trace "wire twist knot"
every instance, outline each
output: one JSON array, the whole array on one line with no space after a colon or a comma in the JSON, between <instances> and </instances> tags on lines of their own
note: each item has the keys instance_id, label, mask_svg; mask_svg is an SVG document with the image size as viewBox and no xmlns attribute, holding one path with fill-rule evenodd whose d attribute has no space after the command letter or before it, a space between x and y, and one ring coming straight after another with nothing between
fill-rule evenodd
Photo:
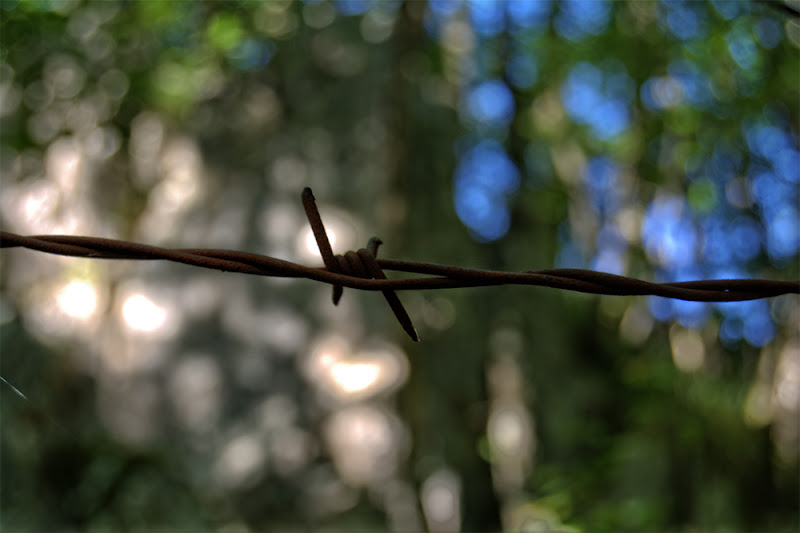
<instances>
[{"instance_id":1,"label":"wire twist knot","mask_svg":"<svg viewBox=\"0 0 800 533\"><path fill-rule=\"evenodd\" d=\"M334 255L311 189L307 187L302 192L302 202L316 241L326 267L331 272L364 279L387 279L376 258L378 248L382 241L376 237L370 238L366 248L361 248L357 252L349 251L342 255ZM403 328L414 341L418 342L419 338L408 314L399 299L394 290L383 290L382 292L390 307ZM343 286L334 284L332 298L334 305L337 305L343 293Z\"/></svg>"}]
</instances>

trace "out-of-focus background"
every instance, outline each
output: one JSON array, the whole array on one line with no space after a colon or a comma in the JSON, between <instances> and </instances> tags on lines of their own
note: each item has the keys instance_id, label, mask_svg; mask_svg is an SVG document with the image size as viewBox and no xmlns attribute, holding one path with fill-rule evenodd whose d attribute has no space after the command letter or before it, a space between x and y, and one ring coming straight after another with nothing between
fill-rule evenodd
<instances>
[{"instance_id":1,"label":"out-of-focus background","mask_svg":"<svg viewBox=\"0 0 800 533\"><path fill-rule=\"evenodd\" d=\"M800 32L794 2L713 1L229 1L197 2L156 1L4 0L0 3L1 228L21 234L71 234L117 238L169 247L227 248L322 265L299 201L303 186L313 187L336 252L360 248L372 234L384 239L381 256L508 271L573 266L661 281L739 277L798 279ZM744 303L704 304L643 297L602 297L529 287L502 287L400 293L423 342L408 340L379 294L347 290L337 309L330 302L330 287L306 280L267 279L161 262L89 260L5 248L0 256L1 529L6 530L221 531L798 530L799 519L800 320L796 295Z\"/></svg>"}]
</instances>

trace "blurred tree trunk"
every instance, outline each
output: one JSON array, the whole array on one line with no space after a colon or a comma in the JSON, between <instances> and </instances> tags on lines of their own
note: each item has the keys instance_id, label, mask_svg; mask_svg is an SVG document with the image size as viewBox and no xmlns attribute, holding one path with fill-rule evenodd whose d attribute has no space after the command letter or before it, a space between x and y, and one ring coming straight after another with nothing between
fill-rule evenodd
<instances>
[{"instance_id":1,"label":"blurred tree trunk","mask_svg":"<svg viewBox=\"0 0 800 533\"><path fill-rule=\"evenodd\" d=\"M490 333L480 303L484 289L461 294L457 306L459 319L447 335L422 337L428 353L435 353L436 357L415 357L413 346L408 346L412 369L408 384L400 395L399 413L409 423L413 442L410 466L418 492L427 477L441 467L455 472L461 483L461 528L473 531L498 531L502 529L499 506L493 487L490 465L478 455L479 444L486 431L487 401L485 376L486 344L472 342L474 338L487 339ZM463 232L452 206L451 177L454 161L452 149L454 137L460 130L454 110L426 102L424 84L433 82L429 55L420 54L420 41L427 39L422 23L424 3L408 2L403 5L397 26L394 78L390 87L390 124L391 140L389 202L405 216L397 217L391 238L393 255L444 262L462 261L469 256L475 244ZM432 294L417 293L419 299L430 299ZM404 294L405 301L414 297L409 293Z\"/></svg>"}]
</instances>

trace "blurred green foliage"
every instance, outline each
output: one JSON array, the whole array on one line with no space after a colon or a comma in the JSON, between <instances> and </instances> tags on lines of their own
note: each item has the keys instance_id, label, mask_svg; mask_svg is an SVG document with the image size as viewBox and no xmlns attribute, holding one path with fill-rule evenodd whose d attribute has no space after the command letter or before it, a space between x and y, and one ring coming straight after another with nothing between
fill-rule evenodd
<instances>
[{"instance_id":1,"label":"blurred green foliage","mask_svg":"<svg viewBox=\"0 0 800 533\"><path fill-rule=\"evenodd\" d=\"M354 403L331 401L307 373L305 358L323 328L366 342L395 327L379 298L349 290L341 309L328 310L328 289L213 276L211 284L178 267L130 265L98 274L82 262L34 263L34 251L3 250L0 373L26 397L0 382L0 530L228 531L521 530L615 531L706 530L796 531L800 525L798 502L797 299L776 299L768 309L777 331L764 347L718 340L723 318L718 308L701 327L654 321L644 299L600 297L509 287L401 295L421 330L421 345L403 345L410 371L401 389L364 401L396 432L372 470L390 472L353 482L332 444L330 422ZM670 34L663 22L666 4L651 2L612 3L609 25L580 42L556 32L557 4L542 28L519 31L515 39L541 54L536 84L513 91L514 115L503 145L522 174L522 185L509 201L511 229L495 242L478 242L455 212L453 172L473 136L460 101L474 71L504 79L510 39L505 31L473 48L479 26L468 14L469 2L435 31L434 12L450 2L115 1L1 1L0 10L1 151L4 229L21 232L80 231L171 245L246 249L281 256L295 254L293 235L304 222L296 207L301 188L309 184L332 208L322 214L358 227L358 247L372 231L384 237L387 256L503 270L551 268L567 244L596 238L568 225L593 209L580 185L580 164L603 153L627 164L625 216L639 229L647 205L663 191L679 195L698 216L722 210L725 194L701 171L692 182L685 175L718 139L741 147L743 118L781 108L797 149L798 24L767 5L743 7L740 16L723 18L717 2L697 4L706 15L706 35L687 43ZM566 114L560 92L573 67L583 62L615 66L622 63L636 86L631 126L616 136L601 139ZM139 277L184 306L175 336L156 342L120 333L119 309L126 280ZM689 58L713 81L720 112L684 104L652 110L641 104L641 85L673 61ZM75 271L104 287L95 329L50 330L38 304ZM212 425L198 430L179 417L181 365L188 361L196 375L216 375L199 394L225 398ZM82 147L80 184L23 209L21 198L57 175L59 142L66 139ZM758 48L749 69L732 69L728 42L761 20L777 26L781 38L772 49ZM518 456L506 454L488 425L504 406L521 414L514 438L531 440ZM456 521L436 523L435 495L430 480L438 480L457 498ZM772 264L764 246L749 264L762 277L797 276L796 263ZM647 278L659 267L638 243L626 255L628 273ZM359 443L383 445L377 433L356 425L348 430ZM202 293L216 302L205 315ZM760 217L752 202L741 213ZM237 299L253 304L243 312Z\"/></svg>"}]
</instances>

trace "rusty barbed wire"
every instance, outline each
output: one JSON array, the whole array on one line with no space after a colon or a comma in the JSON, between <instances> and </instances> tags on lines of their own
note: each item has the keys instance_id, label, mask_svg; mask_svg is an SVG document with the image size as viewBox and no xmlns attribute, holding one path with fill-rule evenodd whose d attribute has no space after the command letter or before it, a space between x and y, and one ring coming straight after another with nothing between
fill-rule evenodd
<instances>
[{"instance_id":1,"label":"rusty barbed wire","mask_svg":"<svg viewBox=\"0 0 800 533\"><path fill-rule=\"evenodd\" d=\"M166 260L216 270L274 277L305 278L333 285L333 302L337 305L344 287L370 291L381 291L401 325L415 342L418 337L411 320L395 292L399 290L423 290L501 285L533 285L593 294L638 296L649 295L699 302L730 302L768 298L786 294L800 294L800 281L745 279L706 280L666 283L656 283L597 271L577 269L555 269L515 272L492 271L428 263L377 258L377 251L381 241L373 236L365 249L334 256L311 189L305 188L302 194L302 202L323 260L325 267L310 267L277 258L245 252L216 249L171 249L119 240L84 236L52 235L25 236L0 231L0 248L22 247L51 254L101 259ZM389 270L431 276L387 280L383 270Z\"/></svg>"}]
</instances>

